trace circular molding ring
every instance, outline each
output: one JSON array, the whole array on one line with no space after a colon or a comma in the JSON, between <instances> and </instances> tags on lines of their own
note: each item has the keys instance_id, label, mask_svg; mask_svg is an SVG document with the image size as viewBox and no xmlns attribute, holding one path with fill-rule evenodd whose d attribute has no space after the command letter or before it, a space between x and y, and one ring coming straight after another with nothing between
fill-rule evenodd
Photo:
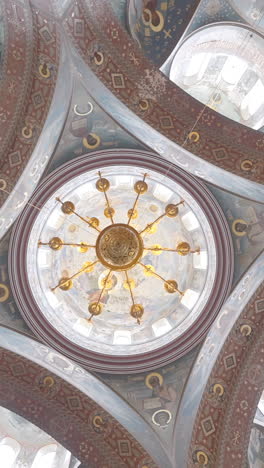
<instances>
[{"instance_id":1,"label":"circular molding ring","mask_svg":"<svg viewBox=\"0 0 264 468\"><path fill-rule=\"evenodd\" d=\"M30 206L26 206L22 214L14 227L10 243L9 260L9 269L11 285L15 299L26 322L38 337L58 351L89 369L94 371L111 373L136 372L151 370L174 361L188 352L203 339L230 291L233 277L233 247L231 235L227 222L221 209L209 190L197 179L172 164L168 174L168 162L159 158L153 153L137 150L119 149L98 151L88 155L84 155L69 162L59 168L49 175L39 186L32 197ZM120 356L103 354L86 349L67 339L48 322L35 302L26 271L26 253L31 229L40 211L32 209L32 204L41 208L56 190L73 178L91 170L109 166L123 165L136 166L155 171L169 178L185 189L193 197L205 214L213 234L216 248L216 263L217 272L211 292L205 306L199 316L190 327L177 338L162 347L147 352Z\"/></svg>"}]
</instances>

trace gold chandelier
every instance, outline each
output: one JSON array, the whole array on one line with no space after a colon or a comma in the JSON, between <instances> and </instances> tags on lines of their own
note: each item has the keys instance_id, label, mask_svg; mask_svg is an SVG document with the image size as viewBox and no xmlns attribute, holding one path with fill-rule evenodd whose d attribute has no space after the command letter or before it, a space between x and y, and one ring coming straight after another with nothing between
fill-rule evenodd
<instances>
[{"instance_id":1,"label":"gold chandelier","mask_svg":"<svg viewBox=\"0 0 264 468\"><path fill-rule=\"evenodd\" d=\"M104 216L112 222L101 231L99 219L95 217L84 217L76 212L73 202L69 201L64 202L59 198L55 198L61 205L62 212L67 215L75 215L92 229L97 231L98 235L94 246L84 242L78 243L68 243L55 236L46 243L39 240L38 246L48 246L55 251L59 251L65 246L78 248L81 253L85 253L90 249L95 249L96 260L92 262L87 261L79 271L69 277L63 276L56 286L50 289L55 293L58 288L65 292L73 287L73 280L84 273L91 273L98 264L104 265L108 271L102 282L102 288L98 290L99 296L97 301L90 302L88 309L90 316L87 320L91 320L93 316L97 316L102 313L103 307L101 300L106 291L114 287L112 277L113 271L124 275L123 287L129 291L132 304L130 310L131 316L136 319L139 325L145 309L142 304L136 302L134 291L136 284L134 279L128 275L128 271L132 271L137 264L141 266L146 276L152 276L162 281L166 292L171 294L176 293L183 297L184 292L179 290L177 281L173 279L165 279L156 272L153 265L147 265L141 262L144 251L148 251L155 255L159 255L164 251L177 253L178 255L185 256L192 253L200 253L200 248L192 249L188 242L183 241L177 244L175 248L167 248L157 244L150 246L144 246L144 234L157 232L158 224L164 217L173 218L177 217L180 205L184 204L183 200L176 204L168 204L162 214L152 222L146 225L140 232L130 225L131 221L139 217L137 207L139 198L149 190L146 182L147 174L133 185L136 196L133 206L127 213L128 219L127 223L114 223L115 210L111 205L107 193L110 188L110 182L99 173L99 177L96 183L96 189L104 194L105 202Z\"/></svg>"}]
</instances>

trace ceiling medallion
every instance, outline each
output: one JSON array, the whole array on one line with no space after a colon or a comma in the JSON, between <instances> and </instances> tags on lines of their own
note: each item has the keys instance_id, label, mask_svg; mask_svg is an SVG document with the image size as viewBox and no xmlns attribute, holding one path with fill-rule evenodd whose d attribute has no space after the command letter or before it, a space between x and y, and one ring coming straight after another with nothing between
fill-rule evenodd
<instances>
[{"instance_id":1,"label":"ceiling medallion","mask_svg":"<svg viewBox=\"0 0 264 468\"><path fill-rule=\"evenodd\" d=\"M62 212L66 215L74 215L80 219L99 234L94 245L88 244L84 242L76 243L63 242L59 237L54 237L47 242L39 241L37 246L41 247L47 245L53 250L58 251L64 246L78 248L82 253L86 253L89 249L95 249L96 255L96 260L86 262L79 271L70 276L61 277L57 285L50 290L55 293L58 288L64 291L70 290L73 286L74 279L81 275L93 272L98 262L108 269L102 280L102 286L97 300L89 303L88 310L90 314L89 321L103 312L103 306L102 299L105 292L114 287L112 277L113 272L123 274L123 287L129 291L131 299L130 315L140 323L144 313L144 305L136 302L135 295L133 291L136 285L136 281L133 277L133 268L137 266L141 267L146 275L154 277L163 282L165 291L170 294L177 293L183 297L184 293L178 289L178 282L174 279L165 279L157 272L153 266L142 262L143 251L148 251L154 255L160 255L163 251L170 252L175 252L183 256L193 253L200 254L200 248L191 249L190 245L185 241L180 241L175 248L163 247L157 244L148 246L144 241L144 234L156 232L158 228L158 224L165 217L176 218L179 212L179 206L185 203L182 199L178 204L171 203L166 205L163 213L139 231L130 225L132 219L138 218L139 214L137 208L139 197L144 195L149 190L146 182L147 172L142 179L135 182L134 189L136 196L133 206L127 212L128 219L126 223L115 223L114 218L115 210L112 205L107 194L111 185L108 179L103 177L99 170L96 189L104 194L106 205L104 216L112 222L102 230L99 227L99 218L84 217L77 213L73 201L63 201L57 196L56 201L60 203ZM129 270L132 276L127 275Z\"/></svg>"},{"instance_id":2,"label":"ceiling medallion","mask_svg":"<svg viewBox=\"0 0 264 468\"><path fill-rule=\"evenodd\" d=\"M151 153L135 150L106 150L76 158L50 174L40 185L14 228L10 244L9 269L14 297L25 320L38 337L56 349L87 368L100 372L135 372L154 369L183 355L199 342L206 333L230 289L233 271L232 241L227 222L213 196L201 182L172 164L168 173L168 163Z\"/></svg>"}]
</instances>

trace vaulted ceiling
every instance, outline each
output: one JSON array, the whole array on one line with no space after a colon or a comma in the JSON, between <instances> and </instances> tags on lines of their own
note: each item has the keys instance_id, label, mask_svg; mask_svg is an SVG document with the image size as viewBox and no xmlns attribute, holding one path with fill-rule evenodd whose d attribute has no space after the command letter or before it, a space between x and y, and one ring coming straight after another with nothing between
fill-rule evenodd
<instances>
[{"instance_id":1,"label":"vaulted ceiling","mask_svg":"<svg viewBox=\"0 0 264 468\"><path fill-rule=\"evenodd\" d=\"M264 177L262 120L264 116L261 75L264 59L261 2L254 2L254 8L232 0L75 0L12 0L2 0L0 7L0 395L0 404L41 428L80 461L82 467L181 468L187 467L234 468L246 466L253 419L264 384L263 359L263 317ZM117 242L113 233L102 257L98 239L115 222L124 230ZM128 248L130 257L136 241L142 246L135 263L124 260ZM264 462L256 448L251 453L250 464ZM103 263L92 268L98 261L91 248Z\"/></svg>"}]
</instances>

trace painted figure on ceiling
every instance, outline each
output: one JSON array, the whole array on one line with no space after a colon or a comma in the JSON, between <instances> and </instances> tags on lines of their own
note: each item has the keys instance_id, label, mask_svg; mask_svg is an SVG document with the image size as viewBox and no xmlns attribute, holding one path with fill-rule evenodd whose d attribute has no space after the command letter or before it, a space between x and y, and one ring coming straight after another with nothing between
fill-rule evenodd
<instances>
[{"instance_id":1,"label":"painted figure on ceiling","mask_svg":"<svg viewBox=\"0 0 264 468\"><path fill-rule=\"evenodd\" d=\"M165 384L161 375L157 373L152 373L147 376L146 381L147 386L152 389L152 398L159 397L162 407L169 410L172 409L177 398L177 394L173 386L169 384Z\"/></svg>"}]
</instances>

